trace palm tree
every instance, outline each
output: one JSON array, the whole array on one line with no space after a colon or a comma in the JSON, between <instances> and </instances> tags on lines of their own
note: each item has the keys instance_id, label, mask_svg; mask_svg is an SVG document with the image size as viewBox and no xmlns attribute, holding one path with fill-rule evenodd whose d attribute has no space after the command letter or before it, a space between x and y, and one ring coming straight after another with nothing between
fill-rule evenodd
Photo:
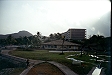
<instances>
[{"instance_id":1,"label":"palm tree","mask_svg":"<svg viewBox=\"0 0 112 75\"><path fill-rule=\"evenodd\" d=\"M63 51L63 45L65 40L65 36L62 36L62 53L59 55L63 55L64 54Z\"/></svg>"},{"instance_id":2,"label":"palm tree","mask_svg":"<svg viewBox=\"0 0 112 75\"><path fill-rule=\"evenodd\" d=\"M39 47L41 44L41 36L40 32L37 32L37 35L34 35L32 40L31 41L34 47L38 46L36 47Z\"/></svg>"},{"instance_id":3,"label":"palm tree","mask_svg":"<svg viewBox=\"0 0 112 75\"><path fill-rule=\"evenodd\" d=\"M24 41L22 41L25 46L26 44L26 47L24 48L28 49L29 42L30 42L29 38L25 36L25 38L24 36L22 40Z\"/></svg>"},{"instance_id":4,"label":"palm tree","mask_svg":"<svg viewBox=\"0 0 112 75\"><path fill-rule=\"evenodd\" d=\"M41 36L40 32L37 32L37 45L40 46L41 44Z\"/></svg>"},{"instance_id":5,"label":"palm tree","mask_svg":"<svg viewBox=\"0 0 112 75\"><path fill-rule=\"evenodd\" d=\"M42 37L43 42L45 42L47 37L45 36Z\"/></svg>"},{"instance_id":6,"label":"palm tree","mask_svg":"<svg viewBox=\"0 0 112 75\"><path fill-rule=\"evenodd\" d=\"M54 35L52 34L49 35L49 36L52 41L54 39Z\"/></svg>"},{"instance_id":7,"label":"palm tree","mask_svg":"<svg viewBox=\"0 0 112 75\"><path fill-rule=\"evenodd\" d=\"M62 38L62 34L58 33L57 34L56 39L60 40Z\"/></svg>"},{"instance_id":8,"label":"palm tree","mask_svg":"<svg viewBox=\"0 0 112 75\"><path fill-rule=\"evenodd\" d=\"M40 32L37 32L37 36L40 40L41 36Z\"/></svg>"}]
</instances>

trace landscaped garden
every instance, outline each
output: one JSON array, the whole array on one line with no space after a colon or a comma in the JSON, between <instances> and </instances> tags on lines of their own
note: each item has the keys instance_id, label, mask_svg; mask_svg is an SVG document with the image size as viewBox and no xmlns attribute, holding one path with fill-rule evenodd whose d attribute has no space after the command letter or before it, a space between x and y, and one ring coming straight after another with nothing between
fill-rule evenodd
<instances>
[{"instance_id":1,"label":"landscaped garden","mask_svg":"<svg viewBox=\"0 0 112 75\"><path fill-rule=\"evenodd\" d=\"M28 51L20 50L16 50L14 51L8 52L12 55L13 55L29 59L40 60L49 61L53 61L63 64L67 66L72 70L78 74L81 75L87 75L88 73L92 68L93 67L100 63L101 62L95 62L95 60L89 60L93 58L88 55L82 55L82 57L79 55L76 54L79 54L81 53L77 52L64 52L64 55L59 55L59 53L53 52L49 52L49 50L38 50L30 51L32 50ZM66 57L70 55L74 55L74 56L70 56L69 58L72 58L84 61L84 62L81 63L81 65L72 64L72 60L67 59ZM106 65L109 63L102 63L102 65L101 63L102 67L104 67L108 68ZM77 55L76 57L75 55ZM108 74L107 72L106 74Z\"/></svg>"}]
</instances>

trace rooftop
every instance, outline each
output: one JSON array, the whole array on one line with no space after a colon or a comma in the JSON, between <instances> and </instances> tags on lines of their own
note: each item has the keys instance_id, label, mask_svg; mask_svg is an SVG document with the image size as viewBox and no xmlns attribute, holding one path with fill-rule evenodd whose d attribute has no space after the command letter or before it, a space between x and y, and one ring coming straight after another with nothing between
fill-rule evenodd
<instances>
[{"instance_id":1,"label":"rooftop","mask_svg":"<svg viewBox=\"0 0 112 75\"><path fill-rule=\"evenodd\" d=\"M46 42L48 43L42 43L45 45L62 45L63 40L54 40L56 41ZM73 43L66 41L65 40L63 45L79 45L74 43Z\"/></svg>"}]
</instances>

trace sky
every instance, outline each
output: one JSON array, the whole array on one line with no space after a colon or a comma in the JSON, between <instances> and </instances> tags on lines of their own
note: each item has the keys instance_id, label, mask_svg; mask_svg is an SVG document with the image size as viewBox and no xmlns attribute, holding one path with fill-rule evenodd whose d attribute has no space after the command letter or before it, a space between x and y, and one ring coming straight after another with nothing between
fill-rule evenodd
<instances>
[{"instance_id":1,"label":"sky","mask_svg":"<svg viewBox=\"0 0 112 75\"><path fill-rule=\"evenodd\" d=\"M111 2L107 0L68 0L0 0L0 34L4 34L16 33L22 30L24 30L28 31L34 35L39 31L42 35L47 36L48 36L52 33L61 33L65 32L69 29L72 28L76 28L76 29L80 28L82 29L86 29L86 32L87 36L96 34L105 36L106 37L110 36L110 27L111 21L110 23Z\"/></svg>"}]
</instances>

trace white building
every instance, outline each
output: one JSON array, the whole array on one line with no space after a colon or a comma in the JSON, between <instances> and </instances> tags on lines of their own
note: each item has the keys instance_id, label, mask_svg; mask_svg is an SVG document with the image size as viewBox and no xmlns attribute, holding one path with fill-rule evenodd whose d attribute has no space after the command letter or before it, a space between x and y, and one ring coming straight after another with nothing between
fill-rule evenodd
<instances>
[{"instance_id":1,"label":"white building","mask_svg":"<svg viewBox=\"0 0 112 75\"><path fill-rule=\"evenodd\" d=\"M63 40L56 40L54 41L53 41L45 43L42 44L42 48L47 49L53 49L58 50L62 50L62 44ZM63 45L63 49L66 50L77 50L79 46L79 44L72 43L67 41L64 41Z\"/></svg>"},{"instance_id":2,"label":"white building","mask_svg":"<svg viewBox=\"0 0 112 75\"><path fill-rule=\"evenodd\" d=\"M63 36L65 36L65 39L72 40L70 39L75 40L81 40L86 38L86 29L70 29L66 32L62 33Z\"/></svg>"}]
</instances>

